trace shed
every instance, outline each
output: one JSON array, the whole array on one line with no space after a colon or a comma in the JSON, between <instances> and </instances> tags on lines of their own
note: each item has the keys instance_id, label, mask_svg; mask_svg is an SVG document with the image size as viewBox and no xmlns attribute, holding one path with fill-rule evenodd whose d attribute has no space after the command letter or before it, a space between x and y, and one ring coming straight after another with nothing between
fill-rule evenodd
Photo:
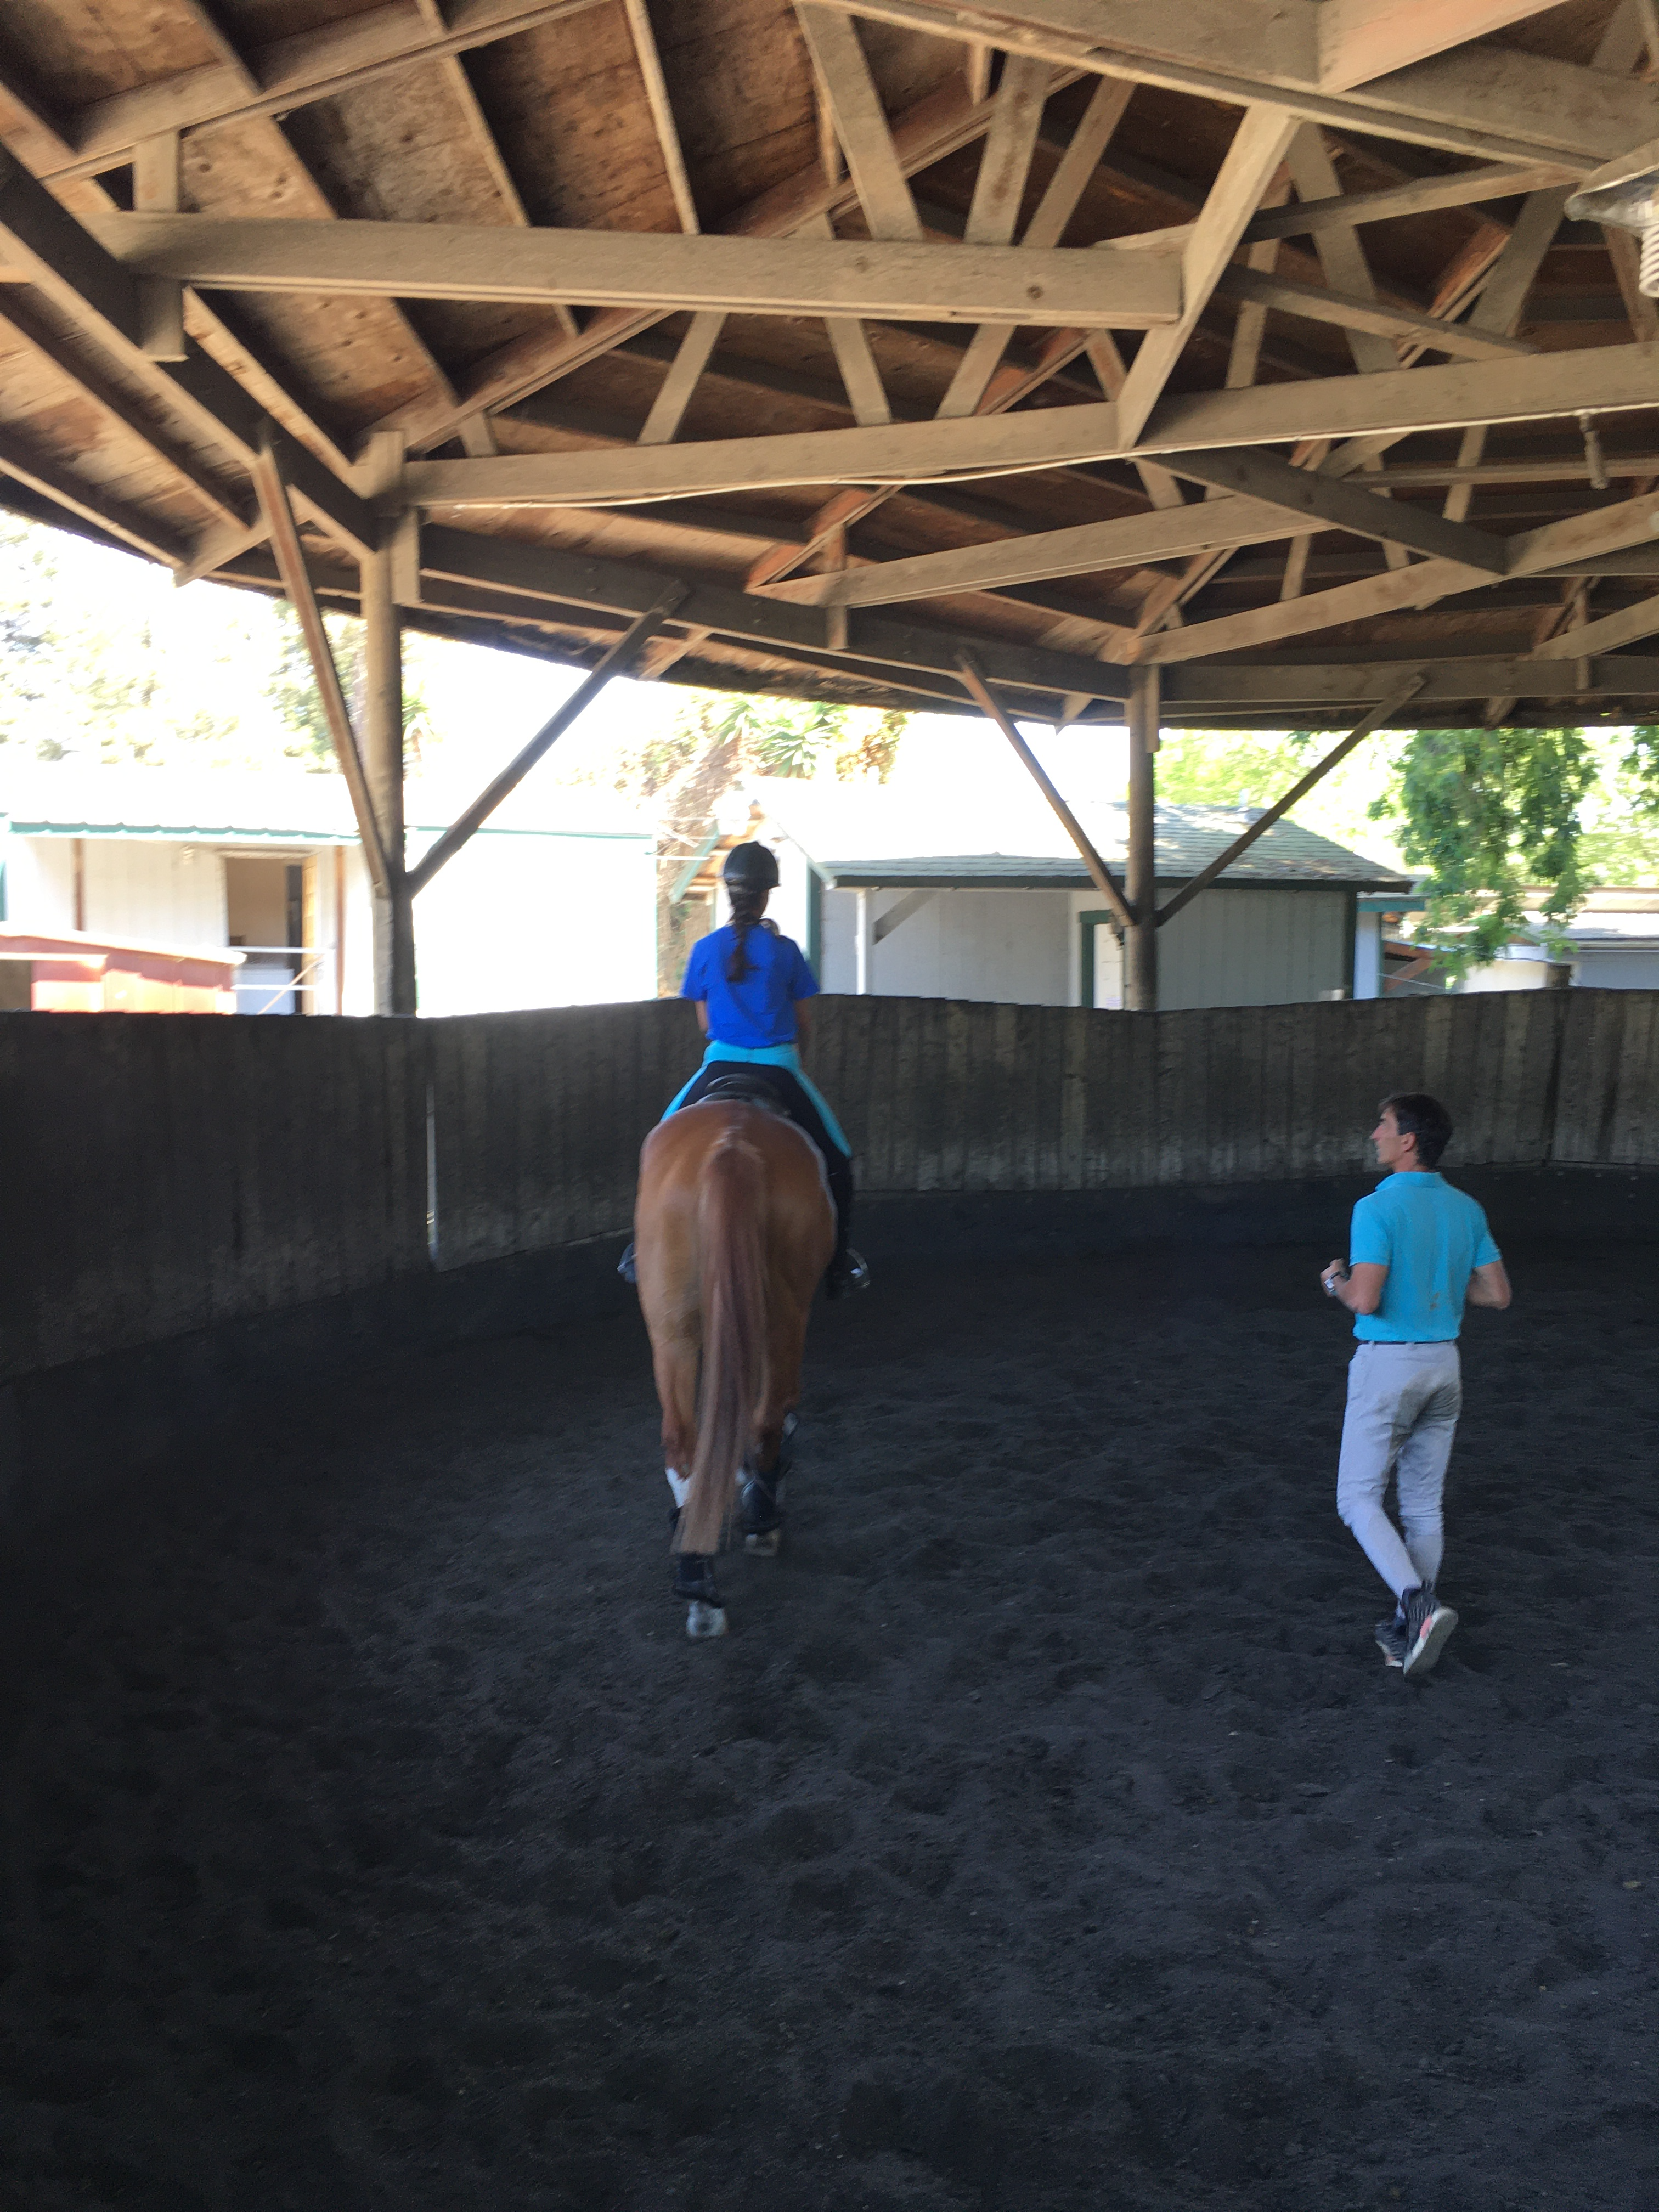
<instances>
[{"instance_id":1,"label":"shed","mask_svg":"<svg viewBox=\"0 0 1659 2212\"><path fill-rule=\"evenodd\" d=\"M777 844L782 878L774 908L781 927L801 939L829 991L1109 1007L1123 1005L1121 943L1074 848L1036 793L1012 804L967 793L927 798L878 787L761 779L750 787L760 836ZM1162 933L1159 1000L1166 1007L1285 1003L1348 994L1356 988L1358 903L1363 896L1408 899L1409 880L1286 819L1273 825ZM1160 894L1187 881L1226 849L1261 810L1166 805L1157 809L1157 874ZM1078 816L1108 865L1122 859L1127 811L1121 803L1078 801Z\"/></svg>"},{"instance_id":2,"label":"shed","mask_svg":"<svg viewBox=\"0 0 1659 2212\"><path fill-rule=\"evenodd\" d=\"M1559 961L1544 941L1543 892L1528 894L1538 902L1528 916L1539 938L1510 943L1494 961L1472 971L1459 988L1473 993L1535 988L1565 980L1572 988L1659 990L1659 884L1599 888L1589 893L1578 914L1559 933L1565 946ZM1570 972L1564 979L1559 971L1564 964Z\"/></svg>"},{"instance_id":3,"label":"shed","mask_svg":"<svg viewBox=\"0 0 1659 2212\"><path fill-rule=\"evenodd\" d=\"M238 1011L238 985L245 956L234 950L207 952L76 933L0 928L0 1011L229 1013Z\"/></svg>"},{"instance_id":4,"label":"shed","mask_svg":"<svg viewBox=\"0 0 1659 2212\"><path fill-rule=\"evenodd\" d=\"M114 935L202 951L239 949L235 1010L251 1013L367 1013L374 1010L370 885L348 795L338 777L304 773L56 765L8 769L0 777L0 920L27 929ZM529 784L514 795L435 881L418 908L422 1012L446 1014L618 1000L655 995L654 825L611 795ZM410 851L416 855L434 842L455 805L434 778L409 783Z\"/></svg>"}]
</instances>

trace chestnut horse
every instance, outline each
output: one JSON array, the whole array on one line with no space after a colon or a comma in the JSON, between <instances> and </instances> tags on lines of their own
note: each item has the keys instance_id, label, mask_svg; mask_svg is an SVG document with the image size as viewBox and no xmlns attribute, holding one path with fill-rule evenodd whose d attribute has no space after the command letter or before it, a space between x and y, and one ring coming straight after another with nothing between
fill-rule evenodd
<instances>
[{"instance_id":1,"label":"chestnut horse","mask_svg":"<svg viewBox=\"0 0 1659 2212\"><path fill-rule=\"evenodd\" d=\"M750 1551L777 1551L785 1442L798 1401L810 1303L833 1253L836 1222L817 1149L804 1132L769 1105L738 1097L709 1097L659 1122L643 1145L635 1215L637 1287L653 1348L665 1470L677 1506L675 1594L688 1600L688 1635L719 1636L727 1625L713 1566L742 1483L744 1526Z\"/></svg>"}]
</instances>

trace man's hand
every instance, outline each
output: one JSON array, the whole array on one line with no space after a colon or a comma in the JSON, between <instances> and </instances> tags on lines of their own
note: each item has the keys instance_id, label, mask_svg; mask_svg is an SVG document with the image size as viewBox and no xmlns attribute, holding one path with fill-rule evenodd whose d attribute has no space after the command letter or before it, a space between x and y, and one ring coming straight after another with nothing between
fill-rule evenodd
<instances>
[{"instance_id":1,"label":"man's hand","mask_svg":"<svg viewBox=\"0 0 1659 2212\"><path fill-rule=\"evenodd\" d=\"M1338 1299L1348 1310L1367 1316L1379 1310L1389 1268L1378 1263L1358 1263L1350 1269L1340 1259L1334 1259L1321 1270L1321 1279L1328 1294Z\"/></svg>"}]
</instances>

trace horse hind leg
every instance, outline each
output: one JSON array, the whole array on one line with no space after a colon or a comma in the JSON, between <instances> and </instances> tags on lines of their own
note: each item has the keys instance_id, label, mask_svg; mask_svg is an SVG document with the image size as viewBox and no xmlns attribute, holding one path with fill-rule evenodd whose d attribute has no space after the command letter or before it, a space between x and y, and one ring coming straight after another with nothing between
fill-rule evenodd
<instances>
[{"instance_id":1,"label":"horse hind leg","mask_svg":"<svg viewBox=\"0 0 1659 2212\"><path fill-rule=\"evenodd\" d=\"M686 1634L696 1641L721 1636L727 1632L727 1618L714 1572L714 1561L711 1555L681 1553L675 1555L673 1593L687 1604Z\"/></svg>"},{"instance_id":2,"label":"horse hind leg","mask_svg":"<svg viewBox=\"0 0 1659 2212\"><path fill-rule=\"evenodd\" d=\"M740 1512L746 1552L759 1556L776 1557L781 1548L783 1522L782 1506L785 1482L793 1462L794 1438L799 1425L793 1412L785 1415L777 1431L777 1441L770 1468L763 1473L757 1463L744 1465L740 1495ZM760 1445L751 1455L751 1463L763 1458L768 1437L763 1430Z\"/></svg>"}]
</instances>

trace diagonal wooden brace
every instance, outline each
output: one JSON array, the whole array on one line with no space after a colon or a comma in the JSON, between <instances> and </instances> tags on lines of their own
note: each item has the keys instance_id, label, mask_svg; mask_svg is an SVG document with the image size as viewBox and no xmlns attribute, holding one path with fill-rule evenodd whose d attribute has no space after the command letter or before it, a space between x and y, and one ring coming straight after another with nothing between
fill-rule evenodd
<instances>
[{"instance_id":1,"label":"diagonal wooden brace","mask_svg":"<svg viewBox=\"0 0 1659 2212\"><path fill-rule=\"evenodd\" d=\"M1423 690L1430 680L1430 671L1421 670L1376 705L1278 802L1262 812L1250 826L1200 872L1182 885L1155 915L1156 926L1162 927L1220 876L1364 739Z\"/></svg>"},{"instance_id":2,"label":"diagonal wooden brace","mask_svg":"<svg viewBox=\"0 0 1659 2212\"><path fill-rule=\"evenodd\" d=\"M690 594L690 586L674 583L611 645L584 681L514 759L440 838L407 876L411 895L418 894L472 835L615 677L627 673L647 644Z\"/></svg>"},{"instance_id":3,"label":"diagonal wooden brace","mask_svg":"<svg viewBox=\"0 0 1659 2212\"><path fill-rule=\"evenodd\" d=\"M374 890L383 896L391 896L393 872L373 805L359 746L308 569L278 459L276 428L268 421L261 434L252 469L265 526L285 591L300 622L331 735L347 786Z\"/></svg>"},{"instance_id":4,"label":"diagonal wooden brace","mask_svg":"<svg viewBox=\"0 0 1659 2212\"><path fill-rule=\"evenodd\" d=\"M1135 918L1121 886L1032 751L987 684L977 663L971 654L964 652L957 657L962 681L983 713L998 726L1035 781L1071 837L1093 882L1108 902L1118 929L1133 926Z\"/></svg>"}]
</instances>

